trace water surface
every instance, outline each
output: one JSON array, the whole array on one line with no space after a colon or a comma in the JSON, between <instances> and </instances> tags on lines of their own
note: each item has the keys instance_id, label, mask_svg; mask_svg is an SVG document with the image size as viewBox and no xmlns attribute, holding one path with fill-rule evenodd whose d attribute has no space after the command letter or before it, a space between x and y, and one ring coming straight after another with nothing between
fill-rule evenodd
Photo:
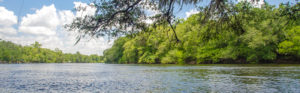
<instances>
[{"instance_id":1,"label":"water surface","mask_svg":"<svg viewBox=\"0 0 300 93\"><path fill-rule=\"evenodd\" d=\"M300 65L200 65L192 66L188 65L184 66L172 65L130 65L108 64L82 64L84 63L77 64L73 64L0 64L0 92L5 93L11 92L16 93L49 92L57 92L61 93L70 92L72 93L77 92L84 92L125 93L164 92L170 93L211 92L223 92L254 93L252 92L261 93L271 93L275 92L294 93L300 93Z\"/></svg>"}]
</instances>

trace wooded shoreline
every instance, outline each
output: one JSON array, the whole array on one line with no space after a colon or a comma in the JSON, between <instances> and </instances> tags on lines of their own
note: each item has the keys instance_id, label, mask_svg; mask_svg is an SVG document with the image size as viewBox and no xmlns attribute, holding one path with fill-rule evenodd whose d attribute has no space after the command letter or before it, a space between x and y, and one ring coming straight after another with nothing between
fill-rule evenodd
<instances>
[{"instance_id":1,"label":"wooded shoreline","mask_svg":"<svg viewBox=\"0 0 300 93\"><path fill-rule=\"evenodd\" d=\"M9 41L5 41L0 39L0 63L72 63L96 63L103 62L102 59L102 57L94 54L95 55L84 55L79 52L74 53L76 54L68 53L63 53L61 49L60 51L57 47L55 50L53 50L40 47L43 46L37 42L28 46L22 46Z\"/></svg>"},{"instance_id":2,"label":"wooded shoreline","mask_svg":"<svg viewBox=\"0 0 300 93\"><path fill-rule=\"evenodd\" d=\"M174 37L175 33L173 33L172 27L168 25L168 22L163 22L160 24L153 24L143 31L125 36L121 37L114 41L114 44L111 48L104 51L104 62L109 63L129 64L133 63L138 64L213 64L230 63L228 64L236 63L240 64L263 63L300 63L300 20L299 16L300 12L294 9L299 9L300 3L295 5L281 4L277 7L266 4L260 8L250 6L241 2L231 7L233 11L237 11L235 15L229 16L227 20L218 19L210 20L205 19L205 16L208 16L205 11L200 11L199 13L192 15L186 19L178 19L176 25L174 23L175 30L178 38ZM220 24L221 20L224 24Z\"/></svg>"}]
</instances>

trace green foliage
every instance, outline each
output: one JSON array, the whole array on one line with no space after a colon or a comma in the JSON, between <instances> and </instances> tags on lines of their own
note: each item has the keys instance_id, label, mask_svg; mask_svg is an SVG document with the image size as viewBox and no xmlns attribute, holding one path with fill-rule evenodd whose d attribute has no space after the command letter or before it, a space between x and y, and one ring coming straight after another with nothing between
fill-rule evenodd
<instances>
[{"instance_id":1,"label":"green foliage","mask_svg":"<svg viewBox=\"0 0 300 93\"><path fill-rule=\"evenodd\" d=\"M164 57L162 59L161 63L166 64L184 64L184 57L183 52L177 49L169 51L167 55Z\"/></svg>"},{"instance_id":2,"label":"green foliage","mask_svg":"<svg viewBox=\"0 0 300 93\"><path fill-rule=\"evenodd\" d=\"M285 40L279 44L279 48L278 51L280 54L289 55L294 55L298 57L300 57L300 26L296 26L291 29L287 31L286 32L286 40Z\"/></svg>"},{"instance_id":3,"label":"green foliage","mask_svg":"<svg viewBox=\"0 0 300 93\"><path fill-rule=\"evenodd\" d=\"M157 63L170 64L201 63L226 63L230 60L230 63L248 63L273 62L283 55L284 56L295 56L290 58L295 59L300 57L300 29L299 11L289 12L295 10L294 8L299 8L299 3L293 6L287 5L282 5L278 8L266 4L266 5L261 8L256 8L244 3L240 3L233 7L230 7L232 11L236 11L234 15L229 16L227 20L216 19L210 20L205 19L206 13L202 12L191 16L185 20L183 19L179 19L175 29L180 42L177 42L171 29L168 25L164 23L157 25L152 25L145 30L130 36L129 35L116 40L111 49L108 49L104 55L107 63L144 63L148 64ZM220 25L220 21L226 22ZM204 20L206 23L202 23Z\"/></svg>"},{"instance_id":4,"label":"green foliage","mask_svg":"<svg viewBox=\"0 0 300 93\"><path fill-rule=\"evenodd\" d=\"M155 63L156 56L147 51L139 58L138 64L139 63L146 63L151 64Z\"/></svg>"},{"instance_id":5,"label":"green foliage","mask_svg":"<svg viewBox=\"0 0 300 93\"><path fill-rule=\"evenodd\" d=\"M121 59L123 55L123 50L124 52L123 46L126 40L126 38L117 38L119 39L115 40L113 45L110 49L106 50L105 50L103 54L104 54L104 61L107 62L114 63L118 63L120 59L121 60L124 60L122 59Z\"/></svg>"},{"instance_id":6,"label":"green foliage","mask_svg":"<svg viewBox=\"0 0 300 93\"><path fill-rule=\"evenodd\" d=\"M76 62L83 62L90 63L103 62L103 57L97 55L93 55L87 56L88 55L83 55L78 52L75 54L65 53L65 54L60 50L57 47L54 51L49 49L43 48L41 48L42 45L37 42L34 43L29 46L23 46L15 44L9 41L0 40L0 63L57 63Z\"/></svg>"}]
</instances>

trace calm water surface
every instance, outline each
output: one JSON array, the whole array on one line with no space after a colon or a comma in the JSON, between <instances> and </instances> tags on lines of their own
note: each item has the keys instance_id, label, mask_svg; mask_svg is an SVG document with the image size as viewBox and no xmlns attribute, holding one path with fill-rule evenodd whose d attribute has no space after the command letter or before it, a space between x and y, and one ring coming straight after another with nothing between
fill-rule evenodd
<instances>
[{"instance_id":1,"label":"calm water surface","mask_svg":"<svg viewBox=\"0 0 300 93\"><path fill-rule=\"evenodd\" d=\"M75 93L73 92L120 93L142 93L146 92L181 93L181 92L186 93L195 92L199 93L214 92L220 92L225 93L229 92L248 93L274 93L282 92L285 93L300 93L300 65L204 65L188 66L166 65L128 65L106 64L0 64L0 93L6 93L10 92L14 93L51 92L56 92L63 93L68 92Z\"/></svg>"}]
</instances>

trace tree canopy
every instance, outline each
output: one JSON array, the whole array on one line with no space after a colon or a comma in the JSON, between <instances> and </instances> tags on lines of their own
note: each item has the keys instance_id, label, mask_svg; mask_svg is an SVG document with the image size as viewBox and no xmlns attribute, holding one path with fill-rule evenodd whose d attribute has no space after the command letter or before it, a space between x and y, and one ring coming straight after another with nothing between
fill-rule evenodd
<instances>
[{"instance_id":1,"label":"tree canopy","mask_svg":"<svg viewBox=\"0 0 300 93\"><path fill-rule=\"evenodd\" d=\"M228 62L247 63L270 62L281 59L290 58L294 60L299 60L298 52L297 29L299 25L300 9L300 3L292 4L281 4L277 7L266 4L259 8L252 5L247 1L237 3L236 0L210 0L209 6L199 7L199 13L192 16L186 20L182 19L176 19L174 15L174 9L175 5L181 6L186 5L197 5L203 2L202 0L99 0L91 4L97 8L95 15L75 19L73 23L65 26L71 31L76 31L81 33L78 37L78 42L82 37L89 36L95 37L104 36L123 36L116 40L112 47L104 52L104 58L106 62L115 63L176 63L181 64L189 62L194 63L224 63ZM146 12L150 10L159 12L154 16L148 16ZM146 24L144 20L149 19L155 20L153 24Z\"/></svg>"},{"instance_id":2,"label":"tree canopy","mask_svg":"<svg viewBox=\"0 0 300 93\"><path fill-rule=\"evenodd\" d=\"M146 31L142 31L135 34L135 38L129 35L117 39L112 47L104 52L104 60L108 63L146 63L151 64L155 63L172 64L183 64L190 63L194 64L207 63L266 63L281 62L281 60L287 60L296 62L300 62L299 34L300 16L299 8L300 4L291 5L287 4L282 4L278 7L272 6L267 4L260 8L253 7L247 3L239 3L230 8L232 11L236 11L237 13L229 16L223 24L219 25L222 18L218 19L206 19L207 12L203 11L191 16L186 20L182 19L178 20L175 30L181 42L176 43L174 40L174 33L172 33L171 26L166 22L159 25L151 25ZM204 19L206 23L202 23Z\"/></svg>"},{"instance_id":3,"label":"tree canopy","mask_svg":"<svg viewBox=\"0 0 300 93\"><path fill-rule=\"evenodd\" d=\"M171 28L174 34L176 40L179 41L178 37L177 37L174 25L176 22L174 14L175 5L179 6L188 5L195 5L197 8L200 2L201 4L203 0L95 0L91 5L97 9L94 15L88 15L84 17L79 17L70 24L66 25L66 28L71 31L76 31L82 33L78 37L78 42L82 38L87 36L98 37L107 35L113 37L127 35L131 35L138 32L148 30L148 26L145 22L146 19L154 20L154 24L159 24L167 22ZM234 6L234 2L237 0L210 0L209 5L201 9L202 12L205 13L205 19L220 19L219 22L222 23L227 21L230 16L234 15L238 11L233 11L232 6ZM156 11L159 13L154 16L148 16L146 11ZM78 8L75 10L84 10L84 8ZM207 23L206 21L202 23Z\"/></svg>"},{"instance_id":4,"label":"tree canopy","mask_svg":"<svg viewBox=\"0 0 300 93\"><path fill-rule=\"evenodd\" d=\"M35 43L28 46L23 46L15 44L9 41L0 40L0 63L65 63L69 62L76 63L90 63L103 62L102 57L94 54L95 55L84 55L78 52L76 54L64 53L60 50L57 47L54 51L49 49L43 48L40 47L42 46L40 43L36 42Z\"/></svg>"}]
</instances>

